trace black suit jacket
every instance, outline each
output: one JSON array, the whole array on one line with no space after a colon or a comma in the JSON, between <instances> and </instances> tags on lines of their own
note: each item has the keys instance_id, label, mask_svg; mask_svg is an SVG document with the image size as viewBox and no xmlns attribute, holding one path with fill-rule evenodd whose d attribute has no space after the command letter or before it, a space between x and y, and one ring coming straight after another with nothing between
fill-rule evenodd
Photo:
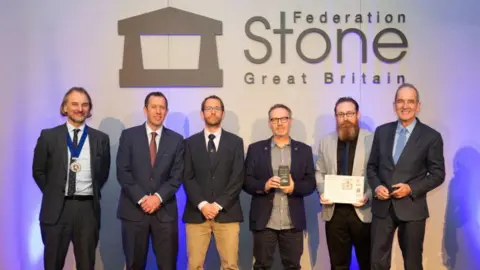
<instances>
[{"instance_id":1,"label":"black suit jacket","mask_svg":"<svg viewBox=\"0 0 480 270\"><path fill-rule=\"evenodd\" d=\"M163 126L155 162L153 168L151 163L148 138L145 124L137 126L127 129L122 132L120 139L116 162L117 168L117 179L121 187L121 191L117 214L118 218L133 221L140 221L144 216L144 212L138 202L141 199L146 195L158 193L163 200L160 208L154 213L161 222L172 222L178 220L178 214L175 194L181 185L181 176L184 168L183 155L183 137L179 134Z\"/></svg>"},{"instance_id":2,"label":"black suit jacket","mask_svg":"<svg viewBox=\"0 0 480 270\"><path fill-rule=\"evenodd\" d=\"M265 183L274 175L271 163L271 137L270 139L257 142L250 145L248 149L245 164L245 177L244 190L252 196L250 212L250 230L264 230L270 218L273 206L274 192L265 193ZM316 185L314 163L311 147L303 143L291 139L291 160L290 173L295 185L292 194L288 195L288 203L292 222L296 230L306 230L306 220L304 202L304 196L308 196L315 191Z\"/></svg>"},{"instance_id":3,"label":"black suit jacket","mask_svg":"<svg viewBox=\"0 0 480 270\"><path fill-rule=\"evenodd\" d=\"M210 161L205 138L204 131L198 133L185 140L185 161L184 184L187 200L183 217L183 221L187 223L204 223L206 219L198 208L198 204L203 201L211 203L216 202L223 208L216 217L215 221L220 223L239 222L243 222L243 216L239 198L243 183L244 177L244 150L243 139L229 132L222 130L220 140L214 160Z\"/></svg>"},{"instance_id":4,"label":"black suit jacket","mask_svg":"<svg viewBox=\"0 0 480 270\"><path fill-rule=\"evenodd\" d=\"M370 156L367 167L367 175L369 183L373 192L379 185L383 185L390 190L393 185L399 183L406 183L410 185L412 191L411 195L398 199L393 198L386 200L379 200L374 198L372 204L372 212L375 216L382 217L386 217L389 213L389 208L392 203L396 214L400 220L409 221L422 220L428 218L429 214L426 197L427 193L443 183L445 178L445 170L443 150L443 141L440 133L428 126L422 123L418 120L396 165L393 160L392 153L397 125L397 121L385 124L376 129Z\"/></svg>"},{"instance_id":5,"label":"black suit jacket","mask_svg":"<svg viewBox=\"0 0 480 270\"><path fill-rule=\"evenodd\" d=\"M64 124L53 128L42 130L37 142L34 152L33 164L32 169L33 173L33 177L43 194L40 215L40 222L47 224L56 224L63 209L68 169L68 155L67 138L68 130L66 124ZM100 208L101 189L108 179L110 168L110 144L108 135L89 126L88 129L88 137L90 148L91 173L92 177L95 215L100 228L100 217L101 213Z\"/></svg>"}]
</instances>

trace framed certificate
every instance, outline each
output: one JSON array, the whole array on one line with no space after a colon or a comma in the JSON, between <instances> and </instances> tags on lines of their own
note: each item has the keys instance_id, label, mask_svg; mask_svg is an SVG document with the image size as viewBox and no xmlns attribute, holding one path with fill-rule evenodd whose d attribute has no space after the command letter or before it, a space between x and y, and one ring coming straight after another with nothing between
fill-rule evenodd
<instances>
[{"instance_id":1,"label":"framed certificate","mask_svg":"<svg viewBox=\"0 0 480 270\"><path fill-rule=\"evenodd\" d=\"M355 204L362 200L364 196L364 176L356 176L334 175L325 175L324 188L324 199L336 203Z\"/></svg>"}]
</instances>

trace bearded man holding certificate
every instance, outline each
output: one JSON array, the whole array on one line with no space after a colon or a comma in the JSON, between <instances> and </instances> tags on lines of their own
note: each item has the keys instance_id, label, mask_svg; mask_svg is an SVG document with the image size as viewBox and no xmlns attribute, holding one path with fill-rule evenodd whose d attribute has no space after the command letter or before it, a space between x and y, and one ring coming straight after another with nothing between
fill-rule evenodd
<instances>
[{"instance_id":1,"label":"bearded man holding certificate","mask_svg":"<svg viewBox=\"0 0 480 270\"><path fill-rule=\"evenodd\" d=\"M316 165L316 174L317 188L322 206L322 218L325 222L326 238L330 257L331 269L350 269L352 247L354 247L358 263L361 270L370 269L370 223L372 218L370 201L372 193L367 181L364 177L373 139L373 134L367 130L359 128L358 123L360 116L358 103L351 97L342 97L336 102L334 110L336 121L337 130L322 138L319 145L319 153Z\"/></svg>"},{"instance_id":2,"label":"bearded man holding certificate","mask_svg":"<svg viewBox=\"0 0 480 270\"><path fill-rule=\"evenodd\" d=\"M42 240L44 244L44 269L58 270L63 269L66 255L70 243L72 240L77 270L89 270L94 269L95 259L95 252L99 238L100 220L100 191L108 179L110 167L110 145L108 135L85 124L87 118L91 117L92 101L86 90L80 87L73 87L65 94L60 109L61 116L67 116L67 122L54 128L42 130L37 142L34 152L33 165L33 177L42 193L42 203L39 217Z\"/></svg>"}]
</instances>

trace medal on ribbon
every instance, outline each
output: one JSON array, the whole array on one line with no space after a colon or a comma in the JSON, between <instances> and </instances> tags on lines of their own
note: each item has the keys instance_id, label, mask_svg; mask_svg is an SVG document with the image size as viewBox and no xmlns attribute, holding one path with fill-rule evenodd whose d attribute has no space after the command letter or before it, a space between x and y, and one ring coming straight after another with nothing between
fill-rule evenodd
<instances>
[{"instance_id":1,"label":"medal on ribbon","mask_svg":"<svg viewBox=\"0 0 480 270\"><path fill-rule=\"evenodd\" d=\"M76 173L77 173L81 171L81 167L80 163L78 159L87 137L88 131L88 126L85 126L82 135L78 144L76 147L73 144L72 140L70 136L67 131L67 145L71 155L72 161L70 165L70 170Z\"/></svg>"}]
</instances>

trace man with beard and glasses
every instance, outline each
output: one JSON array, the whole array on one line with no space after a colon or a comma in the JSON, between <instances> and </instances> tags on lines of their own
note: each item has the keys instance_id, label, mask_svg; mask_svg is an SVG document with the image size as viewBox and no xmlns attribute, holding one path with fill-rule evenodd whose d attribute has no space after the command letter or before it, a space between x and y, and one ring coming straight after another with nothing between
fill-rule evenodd
<instances>
[{"instance_id":1,"label":"man with beard and glasses","mask_svg":"<svg viewBox=\"0 0 480 270\"><path fill-rule=\"evenodd\" d=\"M85 124L86 119L91 117L92 107L93 107L91 97L85 89L80 87L73 87L65 94L60 109L60 114L67 117L66 123L56 127L42 130L34 151L33 164L33 176L43 195L39 218L42 240L44 244L44 269L58 270L63 269L70 241L73 245L76 264L76 269L83 270L94 269L96 249L99 240L100 220L100 206L101 190L108 178L110 169L110 145L108 135Z\"/></svg>"},{"instance_id":2,"label":"man with beard and glasses","mask_svg":"<svg viewBox=\"0 0 480 270\"><path fill-rule=\"evenodd\" d=\"M372 243L371 262L373 270L386 270L391 268L391 258L392 244L395 232L398 227L398 240L404 261L404 270L423 270L422 259L423 245L426 221L429 216L427 201L427 193L431 191L443 183L445 178L445 170L443 150L443 142L441 134L432 128L422 123L416 116L421 106L419 92L413 84L403 84L397 89L393 105L399 120L379 126L376 130L367 169L367 174L370 185L375 194L372 204Z\"/></svg>"},{"instance_id":3,"label":"man with beard and glasses","mask_svg":"<svg viewBox=\"0 0 480 270\"><path fill-rule=\"evenodd\" d=\"M145 269L150 239L155 256L158 269L176 269L178 250L178 215L176 193L180 186L184 164L183 160L184 148L182 136L164 126L164 122L168 112L168 100L162 92L151 92L145 97L143 110L146 117L146 122L140 125L123 130L120 137L117 159L117 179L121 187L117 216L121 220L122 234L122 242L127 270Z\"/></svg>"},{"instance_id":4,"label":"man with beard and glasses","mask_svg":"<svg viewBox=\"0 0 480 270\"><path fill-rule=\"evenodd\" d=\"M312 150L310 146L290 138L290 132L292 121L292 113L290 108L282 104L276 104L270 108L268 113L269 119L268 124L274 134L271 138L250 144L247 152L244 190L252 196L250 212L250 229L253 233L254 242L253 247L253 253L255 260L253 270L264 270L272 268L274 253L278 242L281 259L284 269L301 269L300 260L303 253L303 232L306 228L306 222L304 198L315 191L315 174ZM286 167L287 174L283 185L279 184L284 173L278 173Z\"/></svg>"},{"instance_id":5,"label":"man with beard and glasses","mask_svg":"<svg viewBox=\"0 0 480 270\"><path fill-rule=\"evenodd\" d=\"M184 187L187 198L183 219L186 225L188 269L204 269L205 258L213 233L220 258L222 269L238 269L238 256L240 223L244 220L239 198L244 179L244 148L242 138L222 129L221 124L224 117L224 103L218 96L212 95L203 100L200 114L205 122L205 129L185 140L185 156Z\"/></svg>"},{"instance_id":6,"label":"man with beard and glasses","mask_svg":"<svg viewBox=\"0 0 480 270\"><path fill-rule=\"evenodd\" d=\"M330 257L331 269L350 269L352 249L354 246L358 264L361 270L370 270L370 224L372 216L370 203L372 193L366 178L364 184L364 198L356 204L349 204L333 203L324 197L324 183L326 175L339 175L364 176L373 140L373 133L359 127L360 112L358 103L352 97L342 97L336 102L334 110L336 121L337 130L320 139L318 159L316 165L316 172L317 188L322 206L322 218L325 222L326 239Z\"/></svg>"}]
</instances>

